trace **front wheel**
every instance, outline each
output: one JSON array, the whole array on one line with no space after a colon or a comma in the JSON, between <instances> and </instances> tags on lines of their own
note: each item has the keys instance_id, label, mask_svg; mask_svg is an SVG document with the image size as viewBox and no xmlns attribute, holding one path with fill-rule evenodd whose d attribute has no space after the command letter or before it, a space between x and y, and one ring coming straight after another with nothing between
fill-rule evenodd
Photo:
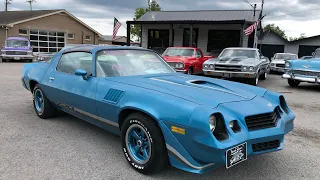
<instances>
[{"instance_id":1,"label":"front wheel","mask_svg":"<svg viewBox=\"0 0 320 180\"><path fill-rule=\"evenodd\" d=\"M291 79L288 79L288 84L293 87L297 87L300 83L300 81L295 80Z\"/></svg>"},{"instance_id":2,"label":"front wheel","mask_svg":"<svg viewBox=\"0 0 320 180\"><path fill-rule=\"evenodd\" d=\"M258 75L254 78L252 78L248 79L248 84L255 86L257 86L259 81L259 76Z\"/></svg>"},{"instance_id":3,"label":"front wheel","mask_svg":"<svg viewBox=\"0 0 320 180\"><path fill-rule=\"evenodd\" d=\"M259 76L259 79L262 80L266 80L267 76L267 73L265 72Z\"/></svg>"},{"instance_id":4,"label":"front wheel","mask_svg":"<svg viewBox=\"0 0 320 180\"><path fill-rule=\"evenodd\" d=\"M42 90L39 86L40 85L36 85L33 91L33 103L35 110L37 114L40 118L45 119L55 116L57 112L56 108L52 106L51 102L49 101Z\"/></svg>"},{"instance_id":5,"label":"front wheel","mask_svg":"<svg viewBox=\"0 0 320 180\"><path fill-rule=\"evenodd\" d=\"M193 74L193 70L191 66L187 71L187 74L192 75Z\"/></svg>"},{"instance_id":6,"label":"front wheel","mask_svg":"<svg viewBox=\"0 0 320 180\"><path fill-rule=\"evenodd\" d=\"M125 157L132 168L141 173L146 174L152 174L161 171L168 163L168 156L166 148L164 139L160 129L155 121L149 117L143 114L139 113L133 113L128 116L125 120L121 128L121 136L122 146Z\"/></svg>"}]
</instances>

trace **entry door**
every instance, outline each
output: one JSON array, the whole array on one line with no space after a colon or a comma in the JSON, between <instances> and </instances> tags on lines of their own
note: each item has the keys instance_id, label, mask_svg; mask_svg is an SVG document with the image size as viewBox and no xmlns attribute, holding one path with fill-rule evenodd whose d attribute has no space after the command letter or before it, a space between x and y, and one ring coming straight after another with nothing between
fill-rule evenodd
<instances>
[{"instance_id":1,"label":"entry door","mask_svg":"<svg viewBox=\"0 0 320 180\"><path fill-rule=\"evenodd\" d=\"M169 47L169 30L164 29L149 29L148 32L148 49L152 49L156 51L161 54L164 52L167 47Z\"/></svg>"},{"instance_id":2,"label":"entry door","mask_svg":"<svg viewBox=\"0 0 320 180\"><path fill-rule=\"evenodd\" d=\"M70 111L82 112L83 115L89 113L96 116L96 104L95 100L96 86L98 78L91 76L92 68L92 54L85 52L71 52L63 55L56 69L52 71L49 77L48 90L48 95L53 102L65 110ZM77 69L82 69L87 71L88 79L86 80L81 76L74 75Z\"/></svg>"},{"instance_id":3,"label":"entry door","mask_svg":"<svg viewBox=\"0 0 320 180\"><path fill-rule=\"evenodd\" d=\"M189 43L190 41L190 28L186 28L184 29L183 38L183 46L186 47L190 47ZM198 33L199 29L197 28L193 28L193 32L192 39L193 39L192 41L192 45L193 47L197 47L198 37Z\"/></svg>"}]
</instances>

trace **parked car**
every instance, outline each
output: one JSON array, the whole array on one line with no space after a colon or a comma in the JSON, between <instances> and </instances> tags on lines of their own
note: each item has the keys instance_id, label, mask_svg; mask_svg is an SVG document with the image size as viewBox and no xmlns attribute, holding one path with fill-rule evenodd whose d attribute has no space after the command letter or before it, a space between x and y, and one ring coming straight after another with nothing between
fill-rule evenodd
<instances>
[{"instance_id":1,"label":"parked car","mask_svg":"<svg viewBox=\"0 0 320 180\"><path fill-rule=\"evenodd\" d=\"M259 83L259 79L264 80L266 79L269 68L269 60L260 53L258 49L252 48L242 48L227 48L223 50L217 58L211 59L206 61L203 65L203 71L205 75L217 77L221 78L236 78L247 79L249 84L255 86Z\"/></svg>"},{"instance_id":2,"label":"parked car","mask_svg":"<svg viewBox=\"0 0 320 180\"><path fill-rule=\"evenodd\" d=\"M45 52L43 53L34 53L33 63L34 62L47 61L51 60L51 58L57 53L51 53Z\"/></svg>"},{"instance_id":3,"label":"parked car","mask_svg":"<svg viewBox=\"0 0 320 180\"><path fill-rule=\"evenodd\" d=\"M272 59L271 60L271 65L270 70L271 74L273 72L282 72L283 74L285 67L285 61L288 60L297 60L298 58L299 57L295 54L287 53L276 53Z\"/></svg>"},{"instance_id":4,"label":"parked car","mask_svg":"<svg viewBox=\"0 0 320 180\"><path fill-rule=\"evenodd\" d=\"M168 64L178 72L180 72L190 74L198 74L203 73L202 68L202 64L207 60L211 58L213 58L213 56L204 56L200 48L186 47L170 47L165 50L165 51L162 55L162 56Z\"/></svg>"},{"instance_id":5,"label":"parked car","mask_svg":"<svg viewBox=\"0 0 320 180\"><path fill-rule=\"evenodd\" d=\"M225 165L227 169L245 160L250 156L282 150L284 143L284 136L293 129L295 116L286 103L284 96L272 91L239 83L199 76L194 76L177 73L160 57L151 50L134 47L109 47L85 46L67 49L57 53L50 62L25 64L23 70L22 85L33 94L33 104L36 114L43 119L55 116L58 109L94 124L120 136L122 146L121 150L131 167L143 174L154 173L164 168L168 163L177 168L194 173L203 173ZM155 62L150 64L149 56Z\"/></svg>"},{"instance_id":6,"label":"parked car","mask_svg":"<svg viewBox=\"0 0 320 180\"><path fill-rule=\"evenodd\" d=\"M31 62L32 62L33 58L33 55L32 48L28 39L24 37L9 37L5 42L4 46L1 50L1 52L0 56L3 62L5 62L9 60L17 60L15 61L25 60Z\"/></svg>"},{"instance_id":7,"label":"parked car","mask_svg":"<svg viewBox=\"0 0 320 180\"><path fill-rule=\"evenodd\" d=\"M316 83L320 83L320 48L319 48L313 53L313 57L311 59L303 60L289 60L285 62L285 66L286 68L284 75L283 73L283 78L288 79L288 84L291 86L298 86L301 82Z\"/></svg>"},{"instance_id":8,"label":"parked car","mask_svg":"<svg viewBox=\"0 0 320 180\"><path fill-rule=\"evenodd\" d=\"M311 59L313 57L311 56L302 56L300 59L302 60Z\"/></svg>"}]
</instances>

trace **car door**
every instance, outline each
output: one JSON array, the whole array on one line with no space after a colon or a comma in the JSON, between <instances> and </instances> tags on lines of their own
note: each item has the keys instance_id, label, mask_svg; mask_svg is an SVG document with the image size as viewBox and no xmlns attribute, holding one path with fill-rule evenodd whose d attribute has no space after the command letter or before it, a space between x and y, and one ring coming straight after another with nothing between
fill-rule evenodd
<instances>
[{"instance_id":1,"label":"car door","mask_svg":"<svg viewBox=\"0 0 320 180\"><path fill-rule=\"evenodd\" d=\"M93 61L92 54L88 52L70 52L66 54L63 54L56 68L50 73L49 78L49 84L48 82L49 89L48 93L50 97L51 101L57 105L61 108L74 113L77 111L89 115L89 114L96 115L96 105L95 100L96 86L98 78L92 76L92 67ZM87 71L87 78L83 78L82 76L75 75L76 69L82 69Z\"/></svg>"},{"instance_id":2,"label":"car door","mask_svg":"<svg viewBox=\"0 0 320 180\"><path fill-rule=\"evenodd\" d=\"M195 72L198 73L202 72L202 68L203 60L204 60L202 52L200 50L196 50L196 58L197 62L196 63Z\"/></svg>"}]
</instances>

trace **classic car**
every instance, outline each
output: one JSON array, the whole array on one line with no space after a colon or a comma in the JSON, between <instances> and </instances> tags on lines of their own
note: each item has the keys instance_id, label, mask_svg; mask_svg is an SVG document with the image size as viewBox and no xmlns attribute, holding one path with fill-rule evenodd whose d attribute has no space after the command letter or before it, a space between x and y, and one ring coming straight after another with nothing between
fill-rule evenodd
<instances>
[{"instance_id":1,"label":"classic car","mask_svg":"<svg viewBox=\"0 0 320 180\"><path fill-rule=\"evenodd\" d=\"M193 74L198 74L203 73L202 68L202 64L207 60L211 58L213 58L213 56L204 56L200 48L186 47L170 47L166 49L162 55L162 56L168 64L178 72L180 72L192 75Z\"/></svg>"},{"instance_id":2,"label":"classic car","mask_svg":"<svg viewBox=\"0 0 320 180\"><path fill-rule=\"evenodd\" d=\"M33 58L33 55L32 48L28 39L24 37L10 37L5 41L5 45L1 50L0 58L1 57L3 62L5 62L8 60L26 60L30 62L32 62Z\"/></svg>"},{"instance_id":3,"label":"classic car","mask_svg":"<svg viewBox=\"0 0 320 180\"><path fill-rule=\"evenodd\" d=\"M166 167L169 163L176 168L195 173L203 173L223 166L229 168L245 160L250 156L282 150L284 143L284 136L294 128L295 115L287 105L284 97L280 94L266 89L223 80L177 73L158 54L151 50L135 47L111 47L84 46L67 49L57 53L50 62L38 62L24 65L22 80L22 85L32 93L35 112L43 120L57 115L57 110L63 111L107 130L120 136L123 155L133 169L145 174L155 173Z\"/></svg>"},{"instance_id":4,"label":"classic car","mask_svg":"<svg viewBox=\"0 0 320 180\"><path fill-rule=\"evenodd\" d=\"M303 56L299 59L303 60L310 59L314 56Z\"/></svg>"},{"instance_id":5,"label":"classic car","mask_svg":"<svg viewBox=\"0 0 320 180\"><path fill-rule=\"evenodd\" d=\"M255 86L259 83L259 79L264 80L266 79L269 68L269 60L260 53L258 49L252 48L225 48L220 54L217 58L211 59L204 62L203 67L203 71L205 75L217 77L228 78L236 78L247 79L249 84Z\"/></svg>"},{"instance_id":6,"label":"classic car","mask_svg":"<svg viewBox=\"0 0 320 180\"><path fill-rule=\"evenodd\" d=\"M297 86L302 82L315 83L319 83L320 85L320 48L313 53L313 58L305 60L289 60L285 62L285 72L282 77L286 79L288 79L288 84L291 86Z\"/></svg>"},{"instance_id":7,"label":"classic car","mask_svg":"<svg viewBox=\"0 0 320 180\"><path fill-rule=\"evenodd\" d=\"M47 61L51 60L51 58L56 54L54 53L42 52L44 53L34 53L34 55L33 62L42 61Z\"/></svg>"},{"instance_id":8,"label":"classic car","mask_svg":"<svg viewBox=\"0 0 320 180\"><path fill-rule=\"evenodd\" d=\"M295 54L287 53L276 53L272 59L271 58L270 70L271 74L273 72L282 72L283 74L285 67L285 61L288 60L297 60L298 58L299 57Z\"/></svg>"}]
</instances>

